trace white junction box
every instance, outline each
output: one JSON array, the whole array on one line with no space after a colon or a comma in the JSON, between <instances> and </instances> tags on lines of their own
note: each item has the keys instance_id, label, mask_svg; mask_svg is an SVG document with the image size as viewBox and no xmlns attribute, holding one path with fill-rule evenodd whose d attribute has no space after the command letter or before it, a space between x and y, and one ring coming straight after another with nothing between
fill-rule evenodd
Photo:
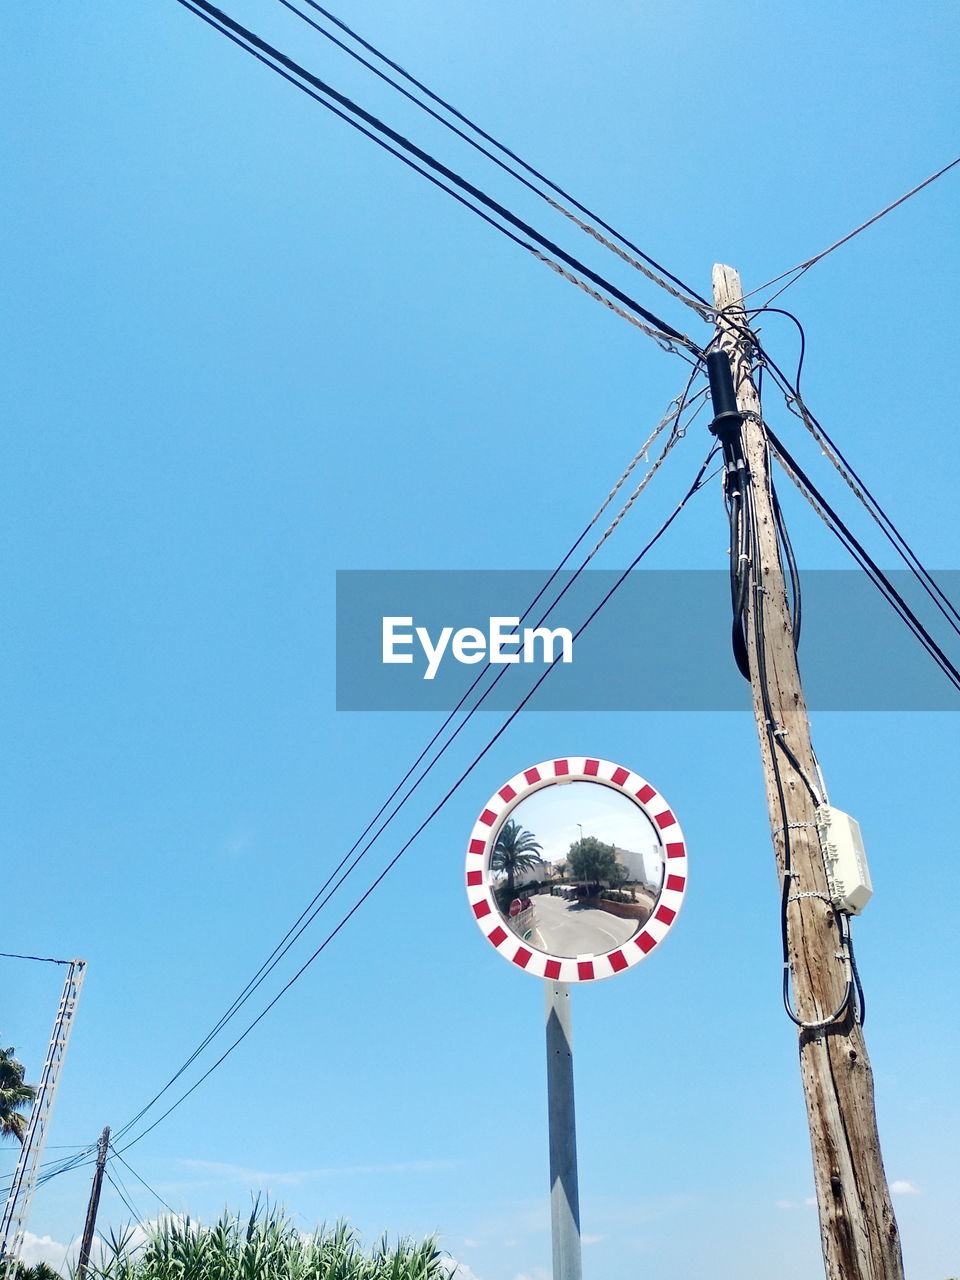
<instances>
[{"instance_id":1,"label":"white junction box","mask_svg":"<svg viewBox=\"0 0 960 1280\"><path fill-rule=\"evenodd\" d=\"M847 813L828 805L820 805L816 811L818 832L824 859L827 879L832 901L837 908L851 914L859 914L872 896L873 890L859 823Z\"/></svg>"}]
</instances>

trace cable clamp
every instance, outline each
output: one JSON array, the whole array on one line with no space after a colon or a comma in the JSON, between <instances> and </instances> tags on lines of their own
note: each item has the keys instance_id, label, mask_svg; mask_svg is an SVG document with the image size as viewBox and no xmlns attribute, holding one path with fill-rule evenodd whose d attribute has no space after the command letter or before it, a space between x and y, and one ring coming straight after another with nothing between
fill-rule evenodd
<instances>
[{"instance_id":1,"label":"cable clamp","mask_svg":"<svg viewBox=\"0 0 960 1280\"><path fill-rule=\"evenodd\" d=\"M809 890L797 893L788 897L787 902L791 902L809 898L820 898L832 905L832 898L827 894L821 891Z\"/></svg>"},{"instance_id":2,"label":"cable clamp","mask_svg":"<svg viewBox=\"0 0 960 1280\"><path fill-rule=\"evenodd\" d=\"M789 823L772 828L774 834L780 833L786 830L812 828L816 828L817 824L815 821L802 821Z\"/></svg>"}]
</instances>

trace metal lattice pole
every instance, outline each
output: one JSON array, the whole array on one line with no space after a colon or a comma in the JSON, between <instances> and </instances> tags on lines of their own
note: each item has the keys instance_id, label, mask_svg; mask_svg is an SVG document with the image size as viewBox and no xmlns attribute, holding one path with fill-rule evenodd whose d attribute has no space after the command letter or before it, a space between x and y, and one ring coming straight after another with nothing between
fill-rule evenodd
<instances>
[{"instance_id":1,"label":"metal lattice pole","mask_svg":"<svg viewBox=\"0 0 960 1280\"><path fill-rule=\"evenodd\" d=\"M22 1245L24 1231L43 1153L48 1129L87 962L73 959L69 964L48 1048L47 1054L17 1165L0 1222L0 1262L4 1279L11 1275Z\"/></svg>"}]
</instances>

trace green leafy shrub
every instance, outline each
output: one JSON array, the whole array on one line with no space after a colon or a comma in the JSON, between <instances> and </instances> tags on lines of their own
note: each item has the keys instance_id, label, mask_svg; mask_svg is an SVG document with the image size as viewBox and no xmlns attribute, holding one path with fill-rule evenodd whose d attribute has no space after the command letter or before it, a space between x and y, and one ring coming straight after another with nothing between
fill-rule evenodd
<instances>
[{"instance_id":1,"label":"green leafy shrub","mask_svg":"<svg viewBox=\"0 0 960 1280\"><path fill-rule=\"evenodd\" d=\"M353 1230L345 1223L319 1227L311 1234L298 1231L282 1210L256 1199L248 1219L227 1211L212 1227L177 1217L160 1218L143 1241L134 1230L112 1237L101 1261L87 1269L87 1280L447 1280L450 1272L433 1236L417 1242L403 1237L392 1247L385 1236L369 1251L365 1251Z\"/></svg>"}]
</instances>

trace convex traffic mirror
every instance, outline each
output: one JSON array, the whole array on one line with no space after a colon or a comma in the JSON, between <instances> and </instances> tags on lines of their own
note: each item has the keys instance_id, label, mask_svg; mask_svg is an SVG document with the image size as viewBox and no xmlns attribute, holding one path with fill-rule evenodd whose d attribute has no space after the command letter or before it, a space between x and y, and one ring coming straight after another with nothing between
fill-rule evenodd
<instances>
[{"instance_id":1,"label":"convex traffic mirror","mask_svg":"<svg viewBox=\"0 0 960 1280\"><path fill-rule=\"evenodd\" d=\"M611 762L589 757L568 757L540 763L511 778L485 805L468 842L466 875L468 900L482 932L505 959L540 978L570 982L610 977L641 961L662 941L677 916L686 887L686 850L680 826L665 799L639 774Z\"/></svg>"}]
</instances>

